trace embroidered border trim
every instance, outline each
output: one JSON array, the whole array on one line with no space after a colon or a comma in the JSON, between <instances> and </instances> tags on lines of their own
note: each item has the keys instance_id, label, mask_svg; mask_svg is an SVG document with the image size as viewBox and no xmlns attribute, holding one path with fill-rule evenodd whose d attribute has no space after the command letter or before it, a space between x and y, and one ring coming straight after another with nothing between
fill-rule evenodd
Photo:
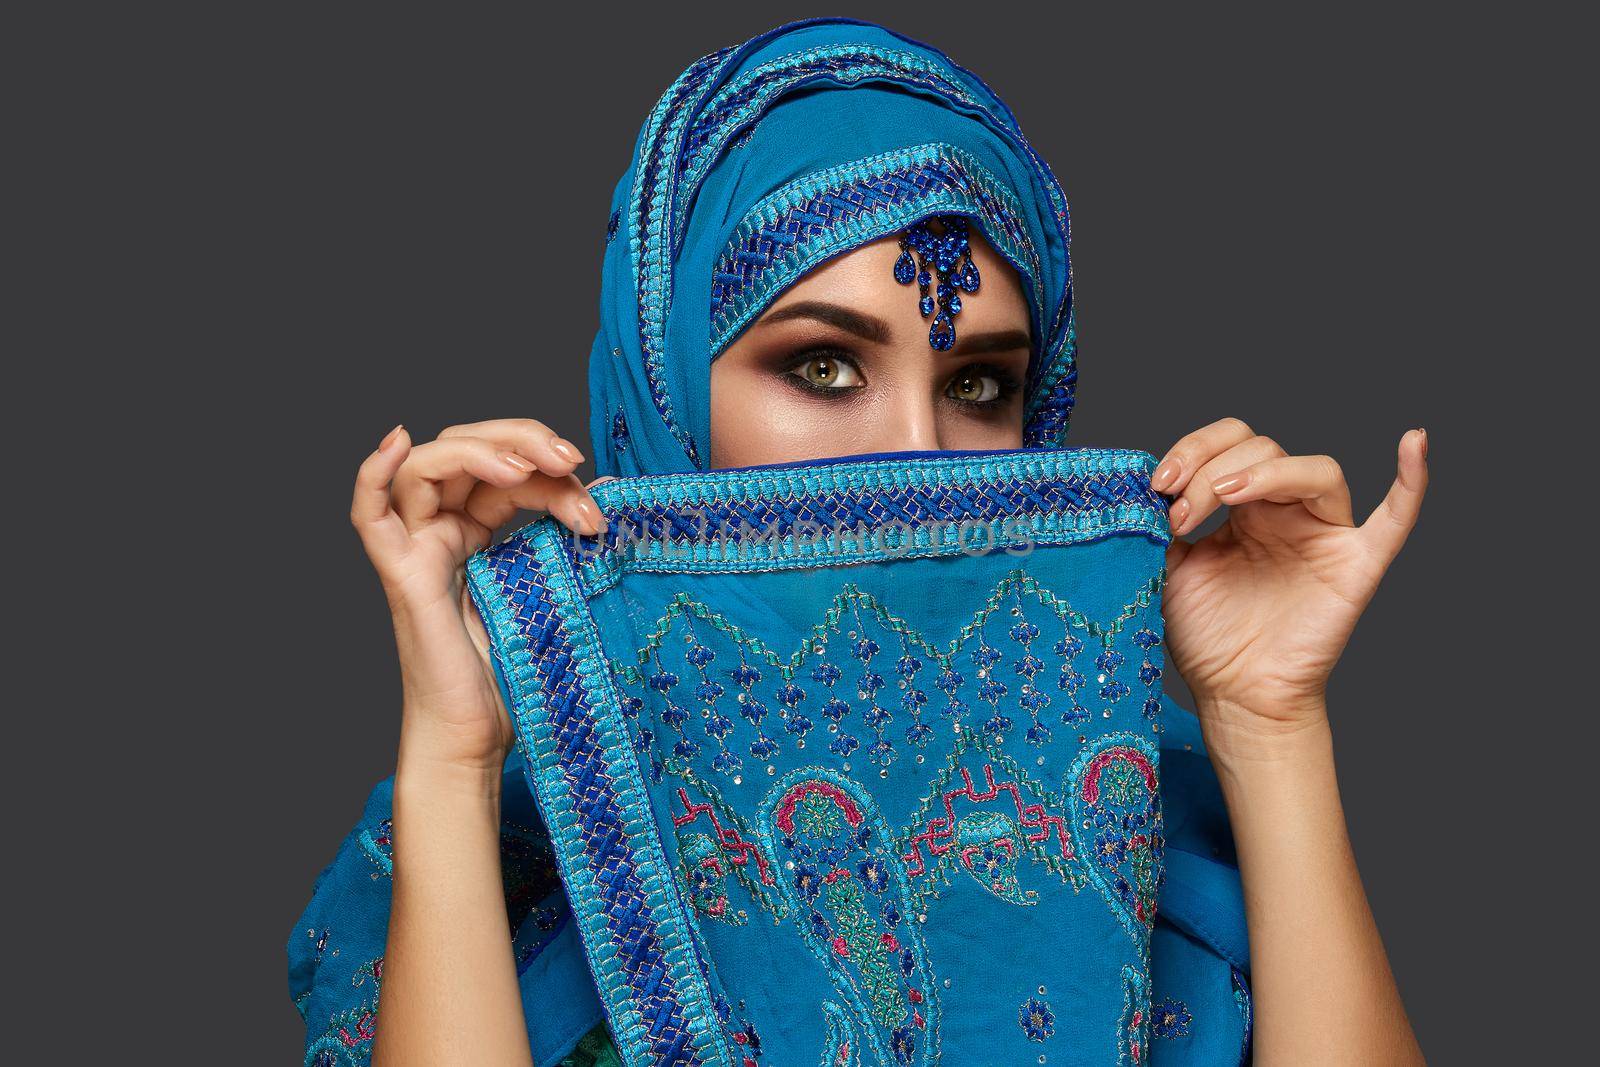
<instances>
[{"instance_id":1,"label":"embroidered border trim","mask_svg":"<svg viewBox=\"0 0 1600 1067\"><path fill-rule=\"evenodd\" d=\"M1049 447L1059 444L1065 437L1074 405L1077 379L1077 344L1075 311L1069 309L1066 333L1057 358L1053 358L1027 398L1024 414L1024 442L1032 447Z\"/></svg>"},{"instance_id":2,"label":"embroidered border trim","mask_svg":"<svg viewBox=\"0 0 1600 1067\"><path fill-rule=\"evenodd\" d=\"M866 460L621 479L596 485L592 494L611 524L599 539L562 533L584 588L592 595L609 587L627 570L666 573L746 572L837 565L1081 541L1117 532L1140 531L1166 544L1171 539L1168 501L1148 483L1157 459L1144 451L1082 448L947 455L922 459ZM537 522L512 536L531 535ZM981 525L981 542L967 535Z\"/></svg>"},{"instance_id":3,"label":"embroidered border trim","mask_svg":"<svg viewBox=\"0 0 1600 1067\"><path fill-rule=\"evenodd\" d=\"M523 749L530 786L538 799L606 1011L627 1067L730 1065L719 1039L707 1029L712 1016L707 980L693 959L682 902L676 893L630 744L615 712L619 702L598 649L598 635L566 560L550 538L514 538L468 559L469 590L494 639L491 654L511 696L518 743Z\"/></svg>"},{"instance_id":4,"label":"embroidered border trim","mask_svg":"<svg viewBox=\"0 0 1600 1067\"><path fill-rule=\"evenodd\" d=\"M981 224L986 236L1031 288L1035 336L1044 337L1044 302L1039 255L1020 217L1020 210L1011 192L970 154L952 145L931 143L879 154L806 175L775 191L752 207L739 224L714 268L711 303L711 358L715 358L732 338L781 291L828 257L891 233L933 212L967 215Z\"/></svg>"}]
</instances>

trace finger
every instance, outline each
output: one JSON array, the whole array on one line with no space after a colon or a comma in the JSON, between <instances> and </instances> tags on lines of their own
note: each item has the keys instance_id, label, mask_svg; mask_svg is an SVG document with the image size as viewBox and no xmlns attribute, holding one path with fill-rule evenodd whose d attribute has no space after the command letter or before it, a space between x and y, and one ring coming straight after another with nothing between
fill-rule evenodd
<instances>
[{"instance_id":1,"label":"finger","mask_svg":"<svg viewBox=\"0 0 1600 1067\"><path fill-rule=\"evenodd\" d=\"M1207 462L1227 449L1255 436L1254 431L1240 419L1228 417L1209 424L1179 439L1152 472L1151 485L1155 490L1173 495L1179 494L1190 481L1194 472Z\"/></svg>"},{"instance_id":2,"label":"finger","mask_svg":"<svg viewBox=\"0 0 1600 1067\"><path fill-rule=\"evenodd\" d=\"M594 535L603 531L608 524L600 509L576 475L568 475L562 478L537 477L521 485L502 487L479 483L469 495L463 508L474 520L493 531L511 520L519 510L544 510L567 528L583 534Z\"/></svg>"},{"instance_id":3,"label":"finger","mask_svg":"<svg viewBox=\"0 0 1600 1067\"><path fill-rule=\"evenodd\" d=\"M1168 512L1175 537L1198 527L1222 503L1210 484L1215 478L1269 458L1283 456L1286 452L1272 439L1258 434L1234 445L1202 464L1189 476L1183 490Z\"/></svg>"},{"instance_id":4,"label":"finger","mask_svg":"<svg viewBox=\"0 0 1600 1067\"><path fill-rule=\"evenodd\" d=\"M414 529L440 512L445 485L449 480L467 478L502 486L521 484L536 472L534 464L526 458L480 438L459 437L432 441L416 447L396 475L391 490L392 506L409 529Z\"/></svg>"},{"instance_id":5,"label":"finger","mask_svg":"<svg viewBox=\"0 0 1600 1067\"><path fill-rule=\"evenodd\" d=\"M558 435L546 425L534 419L497 419L447 427L438 438L476 437L491 441L532 461L538 471L555 476L571 473L585 458L575 445ZM450 482L442 493L440 510L460 510L476 482L459 478Z\"/></svg>"},{"instance_id":6,"label":"finger","mask_svg":"<svg viewBox=\"0 0 1600 1067\"><path fill-rule=\"evenodd\" d=\"M1426 430L1418 428L1403 435L1398 447L1397 476L1384 498L1360 528L1361 536L1388 562L1397 555L1417 521L1429 479Z\"/></svg>"},{"instance_id":7,"label":"finger","mask_svg":"<svg viewBox=\"0 0 1600 1067\"><path fill-rule=\"evenodd\" d=\"M1301 502L1314 515L1330 523L1343 526L1354 526L1350 493L1342 468L1331 456L1323 455L1270 457L1212 479L1209 486L1222 503L1233 506L1255 500L1263 500L1279 503Z\"/></svg>"},{"instance_id":8,"label":"finger","mask_svg":"<svg viewBox=\"0 0 1600 1067\"><path fill-rule=\"evenodd\" d=\"M553 474L569 473L586 458L576 445L557 434L544 423L531 419L496 419L448 427L439 434L440 439L459 437L478 437L493 441L505 448L514 449L534 462L542 472Z\"/></svg>"},{"instance_id":9,"label":"finger","mask_svg":"<svg viewBox=\"0 0 1600 1067\"><path fill-rule=\"evenodd\" d=\"M357 472L350 513L351 521L374 564L405 553L409 547L409 534L403 522L391 508L389 484L410 453L410 439L402 424L398 425L383 438L378 448L363 461Z\"/></svg>"}]
</instances>

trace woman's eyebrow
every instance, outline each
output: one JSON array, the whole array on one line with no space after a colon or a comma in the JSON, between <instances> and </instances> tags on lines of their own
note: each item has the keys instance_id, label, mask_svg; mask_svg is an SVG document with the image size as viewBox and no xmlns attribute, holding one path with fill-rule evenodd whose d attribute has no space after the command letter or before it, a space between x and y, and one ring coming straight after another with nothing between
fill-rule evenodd
<instances>
[{"instance_id":1,"label":"woman's eyebrow","mask_svg":"<svg viewBox=\"0 0 1600 1067\"><path fill-rule=\"evenodd\" d=\"M773 323L800 318L809 318L835 326L864 339L877 343L886 343L893 333L886 322L870 315L842 305L816 300L795 302L773 310L761 318L760 323Z\"/></svg>"},{"instance_id":2,"label":"woman's eyebrow","mask_svg":"<svg viewBox=\"0 0 1600 1067\"><path fill-rule=\"evenodd\" d=\"M1028 332L1016 329L1007 329L987 332L963 334L958 337L955 346L947 355L966 355L1031 349L1031 338Z\"/></svg>"}]
</instances>

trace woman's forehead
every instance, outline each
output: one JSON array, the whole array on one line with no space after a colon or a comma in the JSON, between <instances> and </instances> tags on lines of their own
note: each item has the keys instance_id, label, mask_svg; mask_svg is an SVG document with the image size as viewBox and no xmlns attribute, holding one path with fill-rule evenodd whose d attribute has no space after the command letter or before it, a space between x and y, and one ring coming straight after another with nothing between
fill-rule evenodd
<instances>
[{"instance_id":1,"label":"woman's forehead","mask_svg":"<svg viewBox=\"0 0 1600 1067\"><path fill-rule=\"evenodd\" d=\"M904 331L926 338L929 320L919 312L919 287L897 282L893 268L901 253L900 234L893 234L867 242L835 256L806 272L778 296L758 321L764 323L784 318L784 314L799 305L825 301L860 310L888 323L897 336ZM962 331L984 331L1010 328L1031 332L1029 311L1020 278L1009 262L995 250L976 225L969 232L971 254L982 280L977 292L962 293L962 309L957 320Z\"/></svg>"}]
</instances>

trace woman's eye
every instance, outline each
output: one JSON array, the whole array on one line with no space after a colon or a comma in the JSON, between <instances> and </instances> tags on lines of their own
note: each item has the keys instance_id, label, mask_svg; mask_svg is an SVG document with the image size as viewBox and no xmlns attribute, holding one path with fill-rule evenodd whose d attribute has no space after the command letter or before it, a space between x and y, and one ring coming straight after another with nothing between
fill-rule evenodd
<instances>
[{"instance_id":1,"label":"woman's eye","mask_svg":"<svg viewBox=\"0 0 1600 1067\"><path fill-rule=\"evenodd\" d=\"M809 386L818 389L838 389L855 387L862 384L861 377L857 369L846 361L831 357L814 357L788 372Z\"/></svg>"},{"instance_id":2,"label":"woman's eye","mask_svg":"<svg viewBox=\"0 0 1600 1067\"><path fill-rule=\"evenodd\" d=\"M993 375L972 372L960 374L952 380L947 394L955 399L970 403L987 403L999 399L1002 393L1002 385L998 378Z\"/></svg>"}]
</instances>

